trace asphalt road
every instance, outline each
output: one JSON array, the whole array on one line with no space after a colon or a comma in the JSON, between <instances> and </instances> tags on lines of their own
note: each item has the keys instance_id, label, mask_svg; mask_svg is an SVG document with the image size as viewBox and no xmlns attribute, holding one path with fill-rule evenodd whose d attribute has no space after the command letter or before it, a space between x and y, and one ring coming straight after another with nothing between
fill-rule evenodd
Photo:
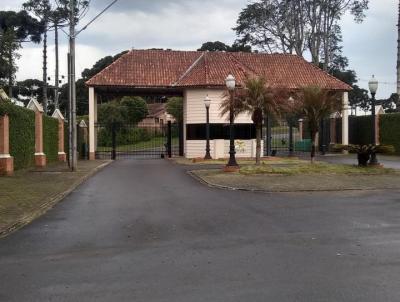
<instances>
[{"instance_id":1,"label":"asphalt road","mask_svg":"<svg viewBox=\"0 0 400 302\"><path fill-rule=\"evenodd\" d=\"M207 188L186 175L184 169L165 161L117 161L80 187L54 209L27 227L0 241L0 301L140 301L203 302L236 301L240 302L331 301L400 301L400 203L399 192L376 192L277 194L273 195L226 191Z\"/></svg>"}]
</instances>

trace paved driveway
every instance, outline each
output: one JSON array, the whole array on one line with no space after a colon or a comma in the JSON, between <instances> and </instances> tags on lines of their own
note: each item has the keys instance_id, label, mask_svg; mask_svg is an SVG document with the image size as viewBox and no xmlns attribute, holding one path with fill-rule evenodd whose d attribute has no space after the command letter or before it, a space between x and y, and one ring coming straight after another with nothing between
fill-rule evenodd
<instances>
[{"instance_id":1,"label":"paved driveway","mask_svg":"<svg viewBox=\"0 0 400 302\"><path fill-rule=\"evenodd\" d=\"M173 302L210 301L261 301L308 301L398 301L400 296L400 200L398 192L283 194L270 195L209 189L187 176L183 169L165 161L117 161L83 185L57 207L24 229L0 241L0 301L169 301Z\"/></svg>"}]
</instances>

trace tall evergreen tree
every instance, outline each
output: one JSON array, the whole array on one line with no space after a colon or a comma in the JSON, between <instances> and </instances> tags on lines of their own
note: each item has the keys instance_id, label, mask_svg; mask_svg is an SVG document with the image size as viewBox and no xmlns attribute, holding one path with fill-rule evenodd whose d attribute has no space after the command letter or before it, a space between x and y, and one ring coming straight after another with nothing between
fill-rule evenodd
<instances>
[{"instance_id":1,"label":"tall evergreen tree","mask_svg":"<svg viewBox=\"0 0 400 302\"><path fill-rule=\"evenodd\" d=\"M12 88L14 84L15 74L17 67L15 62L18 57L17 50L21 48L23 42L29 42L40 43L44 25L28 15L26 11L14 12L16 11L0 11L0 34L1 32L0 41L0 84L8 86L9 96L13 97L13 92Z\"/></svg>"}]
</instances>

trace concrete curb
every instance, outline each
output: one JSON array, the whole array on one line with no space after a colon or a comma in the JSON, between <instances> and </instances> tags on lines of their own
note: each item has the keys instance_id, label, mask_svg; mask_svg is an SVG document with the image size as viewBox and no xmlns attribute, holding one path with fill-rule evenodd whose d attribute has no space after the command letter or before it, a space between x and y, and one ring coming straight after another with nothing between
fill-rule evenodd
<instances>
[{"instance_id":1,"label":"concrete curb","mask_svg":"<svg viewBox=\"0 0 400 302\"><path fill-rule=\"evenodd\" d=\"M82 184L101 170L112 163L114 161L110 161L100 165L91 171L86 175L76 181L70 188L65 191L58 194L52 198L50 198L47 202L43 204L36 210L28 215L24 216L17 221L8 226L0 231L0 239L5 237L18 230L30 223L44 214L51 209L65 198L70 194L78 187Z\"/></svg>"},{"instance_id":2,"label":"concrete curb","mask_svg":"<svg viewBox=\"0 0 400 302\"><path fill-rule=\"evenodd\" d=\"M215 184L207 181L201 177L195 174L195 171L187 171L187 174L199 182L209 187L223 190L234 191L239 191L257 193L271 194L272 193L307 193L330 192L357 192L357 191L361 192L366 191L364 192L369 192L387 190L391 190L393 191L400 190L399 188L390 187L384 188L377 188L365 189L355 188L333 189L308 189L286 190L270 190L254 189L240 188L221 185Z\"/></svg>"}]
</instances>

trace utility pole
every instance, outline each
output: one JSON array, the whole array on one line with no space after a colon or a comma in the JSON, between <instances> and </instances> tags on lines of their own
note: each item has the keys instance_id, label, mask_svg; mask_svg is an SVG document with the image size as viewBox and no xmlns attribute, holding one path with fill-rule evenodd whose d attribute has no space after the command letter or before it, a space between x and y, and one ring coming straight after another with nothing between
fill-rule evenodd
<instances>
[{"instance_id":1,"label":"utility pole","mask_svg":"<svg viewBox=\"0 0 400 302\"><path fill-rule=\"evenodd\" d=\"M43 104L44 114L47 115L48 104L47 93L47 27L48 25L46 20L45 23L45 28L43 42Z\"/></svg>"},{"instance_id":2,"label":"utility pole","mask_svg":"<svg viewBox=\"0 0 400 302\"><path fill-rule=\"evenodd\" d=\"M399 0L398 17L398 25L397 23L398 31L398 42L397 40L398 46L397 63L397 94L400 94L400 2Z\"/></svg>"},{"instance_id":3,"label":"utility pole","mask_svg":"<svg viewBox=\"0 0 400 302\"><path fill-rule=\"evenodd\" d=\"M70 17L69 40L70 66L70 105L71 103L70 109L71 123L69 126L71 127L72 137L71 142L72 140L71 152L72 150L71 159L71 170L76 172L77 168L77 136L76 113L76 94L75 71L75 10L75 0L70 0Z\"/></svg>"},{"instance_id":4,"label":"utility pole","mask_svg":"<svg viewBox=\"0 0 400 302\"><path fill-rule=\"evenodd\" d=\"M55 23L55 29L54 27L55 33L55 85L54 94L55 109L59 109L59 97L58 93L59 89L59 58L58 39L58 25L59 24Z\"/></svg>"}]
</instances>

